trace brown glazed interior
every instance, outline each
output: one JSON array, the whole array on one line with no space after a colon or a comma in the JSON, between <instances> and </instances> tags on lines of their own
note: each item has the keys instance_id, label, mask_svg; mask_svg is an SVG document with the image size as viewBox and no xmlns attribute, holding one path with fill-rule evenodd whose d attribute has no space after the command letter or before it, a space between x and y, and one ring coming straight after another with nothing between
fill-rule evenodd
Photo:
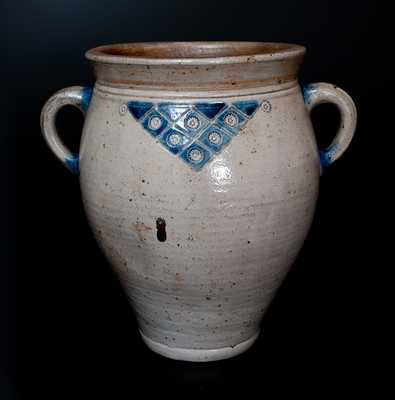
<instances>
[{"instance_id":1,"label":"brown glazed interior","mask_svg":"<svg viewBox=\"0 0 395 400\"><path fill-rule=\"evenodd\" d=\"M248 87L255 87L295 80L306 49L298 45L283 43L249 42L148 42L146 43L129 43L101 46L87 51L86 56L93 64L98 81L111 86L122 86L144 88L179 88L191 90L212 88L212 89Z\"/></svg>"},{"instance_id":2,"label":"brown glazed interior","mask_svg":"<svg viewBox=\"0 0 395 400\"><path fill-rule=\"evenodd\" d=\"M268 54L273 54L292 49L294 45L283 43L244 42L171 42L160 42L156 43L132 43L104 46L91 50L90 53L114 56L130 57L134 58L138 57L150 59L180 59L184 58L193 59L200 58L250 56Z\"/></svg>"}]
</instances>

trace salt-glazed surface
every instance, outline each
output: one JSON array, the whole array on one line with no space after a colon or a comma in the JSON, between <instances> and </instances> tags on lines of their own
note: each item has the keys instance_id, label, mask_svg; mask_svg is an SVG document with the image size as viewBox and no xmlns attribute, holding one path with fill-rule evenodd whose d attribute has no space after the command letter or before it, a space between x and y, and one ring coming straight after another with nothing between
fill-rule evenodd
<instances>
[{"instance_id":1,"label":"salt-glazed surface","mask_svg":"<svg viewBox=\"0 0 395 400\"><path fill-rule=\"evenodd\" d=\"M224 42L192 43L140 43L104 46L87 51L87 57L93 65L97 80L94 88L71 87L60 91L50 98L43 109L41 120L44 137L55 155L73 172L79 174L84 207L95 237L120 279L136 314L143 340L153 350L170 358L194 361L218 360L239 354L252 345L258 336L262 317L301 248L313 219L321 172L339 157L350 144L356 125L356 109L350 97L338 87L323 83L310 85L301 90L296 77L305 51L301 46L276 43ZM63 145L55 129L56 112L66 104L76 105L85 113L85 119L79 155L73 154ZM331 145L322 151L318 149L309 114L312 107L324 102L334 103L341 113L341 125Z\"/></svg>"}]
</instances>

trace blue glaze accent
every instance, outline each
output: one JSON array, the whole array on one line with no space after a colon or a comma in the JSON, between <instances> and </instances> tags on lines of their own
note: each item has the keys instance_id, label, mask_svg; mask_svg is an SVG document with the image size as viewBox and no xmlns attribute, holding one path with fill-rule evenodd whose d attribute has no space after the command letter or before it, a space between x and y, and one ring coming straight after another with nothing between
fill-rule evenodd
<instances>
[{"instance_id":1,"label":"blue glaze accent","mask_svg":"<svg viewBox=\"0 0 395 400\"><path fill-rule=\"evenodd\" d=\"M206 163L212 158L215 153L220 153L223 149L252 117L262 103L256 100L238 101L232 104L227 104L223 102L201 102L188 104L184 103L171 103L167 102L155 104L149 102L129 101L128 107L133 117L141 123L142 127L162 145L169 152L179 157L196 171L201 170ZM226 118L230 113L235 119L232 126L232 119Z\"/></svg>"},{"instance_id":2,"label":"blue glaze accent","mask_svg":"<svg viewBox=\"0 0 395 400\"><path fill-rule=\"evenodd\" d=\"M185 148L186 145L191 142L191 139L186 136L185 135L185 134L175 129L171 128L166 131L162 134L160 138L160 142L164 145L166 149L168 149L171 153L176 154L180 153L183 148ZM179 143L176 144L170 140L175 136L179 139Z\"/></svg>"},{"instance_id":3,"label":"blue glaze accent","mask_svg":"<svg viewBox=\"0 0 395 400\"><path fill-rule=\"evenodd\" d=\"M155 111L153 111L146 115L142 122L142 124L145 130L149 132L153 137L157 137L159 135L167 128L168 124L168 122L162 115ZM161 121L161 125L157 128L153 128L149 125L153 119L154 118L159 118Z\"/></svg>"},{"instance_id":4,"label":"blue glaze accent","mask_svg":"<svg viewBox=\"0 0 395 400\"><path fill-rule=\"evenodd\" d=\"M320 159L321 164L324 169L330 166L333 162L333 158L337 152L338 151L338 147L337 145L333 145L322 151L319 151Z\"/></svg>"},{"instance_id":5,"label":"blue glaze accent","mask_svg":"<svg viewBox=\"0 0 395 400\"><path fill-rule=\"evenodd\" d=\"M247 117L236 108L233 106L231 106L226 109L219 115L217 119L217 123L223 128L231 132L235 135L238 134L239 130L245 125L247 121ZM226 122L227 118L230 115L234 115L237 119L236 124L233 126Z\"/></svg>"},{"instance_id":6,"label":"blue glaze accent","mask_svg":"<svg viewBox=\"0 0 395 400\"><path fill-rule=\"evenodd\" d=\"M79 165L79 155L77 154L72 154L72 156L65 159L65 162L69 170L73 173L77 175L79 175L80 170Z\"/></svg>"},{"instance_id":7,"label":"blue glaze accent","mask_svg":"<svg viewBox=\"0 0 395 400\"><path fill-rule=\"evenodd\" d=\"M90 102L92 97L93 91L91 87L82 87L81 92L81 107L84 112L87 112Z\"/></svg>"},{"instance_id":8,"label":"blue glaze accent","mask_svg":"<svg viewBox=\"0 0 395 400\"><path fill-rule=\"evenodd\" d=\"M203 115L196 111L193 110L188 112L184 115L176 122L176 126L187 133L189 136L194 137L203 129L209 124L209 122ZM198 123L197 124L196 127L192 127L188 126L188 122L192 120Z\"/></svg>"},{"instance_id":9,"label":"blue glaze accent","mask_svg":"<svg viewBox=\"0 0 395 400\"><path fill-rule=\"evenodd\" d=\"M181 159L194 169L196 171L197 171L201 170L206 163L211 159L212 155L212 153L208 150L196 142L192 143L192 144L182 151L180 155ZM197 160L193 160L191 153L194 151L198 151L201 155L201 159Z\"/></svg>"},{"instance_id":10,"label":"blue glaze accent","mask_svg":"<svg viewBox=\"0 0 395 400\"><path fill-rule=\"evenodd\" d=\"M212 119L225 107L225 103L221 102L215 102L213 103L196 103L195 102L194 107L207 117L207 118Z\"/></svg>"},{"instance_id":11,"label":"blue glaze accent","mask_svg":"<svg viewBox=\"0 0 395 400\"><path fill-rule=\"evenodd\" d=\"M214 124L207 128L199 138L199 141L206 145L207 147L211 149L215 152L218 153L232 140L232 136L228 134L217 125ZM217 141L213 140L212 137L213 133L216 139L220 139Z\"/></svg>"},{"instance_id":12,"label":"blue glaze accent","mask_svg":"<svg viewBox=\"0 0 395 400\"><path fill-rule=\"evenodd\" d=\"M191 108L188 104L160 103L157 108L160 113L164 115L171 121L175 121L178 119L186 112Z\"/></svg>"},{"instance_id":13,"label":"blue glaze accent","mask_svg":"<svg viewBox=\"0 0 395 400\"><path fill-rule=\"evenodd\" d=\"M311 100L311 96L318 88L318 84L310 84L302 86L302 92L305 104L308 105L310 104Z\"/></svg>"},{"instance_id":14,"label":"blue glaze accent","mask_svg":"<svg viewBox=\"0 0 395 400\"><path fill-rule=\"evenodd\" d=\"M249 100L251 101L238 101L233 103L234 106L245 114L250 117L254 114L260 105L259 101L253 100Z\"/></svg>"},{"instance_id":15,"label":"blue glaze accent","mask_svg":"<svg viewBox=\"0 0 395 400\"><path fill-rule=\"evenodd\" d=\"M130 101L127 105L129 110L136 120L138 120L142 117L153 107L153 103L147 102L134 101Z\"/></svg>"}]
</instances>

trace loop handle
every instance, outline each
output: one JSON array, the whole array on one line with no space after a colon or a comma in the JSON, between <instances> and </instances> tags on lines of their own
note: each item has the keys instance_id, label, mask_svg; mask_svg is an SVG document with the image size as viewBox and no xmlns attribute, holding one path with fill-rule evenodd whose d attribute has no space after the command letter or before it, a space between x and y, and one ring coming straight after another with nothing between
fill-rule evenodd
<instances>
[{"instance_id":1,"label":"loop handle","mask_svg":"<svg viewBox=\"0 0 395 400\"><path fill-rule=\"evenodd\" d=\"M78 175L79 173L79 155L71 152L63 143L58 134L56 127L56 115L61 108L67 105L72 105L80 109L85 114L87 111L92 95L92 89L88 87L72 86L61 90L55 93L45 104L41 113L41 127L42 133L49 147L60 161L72 172Z\"/></svg>"},{"instance_id":2,"label":"loop handle","mask_svg":"<svg viewBox=\"0 0 395 400\"><path fill-rule=\"evenodd\" d=\"M317 105L325 103L332 103L337 106L340 113L340 127L331 144L325 149L320 151L320 158L322 167L325 168L329 166L342 155L349 145L355 132L357 120L357 113L355 105L352 99L345 91L334 85L326 83L316 83L307 85L303 89L304 100L309 112Z\"/></svg>"}]
</instances>

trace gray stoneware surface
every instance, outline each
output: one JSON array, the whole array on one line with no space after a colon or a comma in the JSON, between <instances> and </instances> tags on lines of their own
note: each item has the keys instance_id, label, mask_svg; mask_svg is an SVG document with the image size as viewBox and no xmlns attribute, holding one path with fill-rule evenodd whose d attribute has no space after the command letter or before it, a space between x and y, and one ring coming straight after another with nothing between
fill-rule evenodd
<instances>
[{"instance_id":1,"label":"gray stoneware surface","mask_svg":"<svg viewBox=\"0 0 395 400\"><path fill-rule=\"evenodd\" d=\"M56 93L44 106L41 120L44 137L55 154L69 169L79 174L84 207L96 239L122 283L137 317L143 341L153 350L170 358L194 361L207 361L231 357L245 351L258 337L262 317L302 246L314 216L321 172L340 156L350 143L356 126L356 109L350 97L338 87L323 83L309 85L302 91L296 80L305 49L297 45L241 42L213 42L209 43L144 43L104 46L88 51L86 56L93 64L97 80L92 93L89 88L71 87ZM79 155L71 154L57 135L54 122L57 111L66 104L74 104L86 114ZM309 113L313 107L324 102L336 103L341 115L341 125L331 145L326 150L318 151ZM175 128L175 137L165 132ZM174 120L180 112L187 116Z\"/></svg>"}]
</instances>

